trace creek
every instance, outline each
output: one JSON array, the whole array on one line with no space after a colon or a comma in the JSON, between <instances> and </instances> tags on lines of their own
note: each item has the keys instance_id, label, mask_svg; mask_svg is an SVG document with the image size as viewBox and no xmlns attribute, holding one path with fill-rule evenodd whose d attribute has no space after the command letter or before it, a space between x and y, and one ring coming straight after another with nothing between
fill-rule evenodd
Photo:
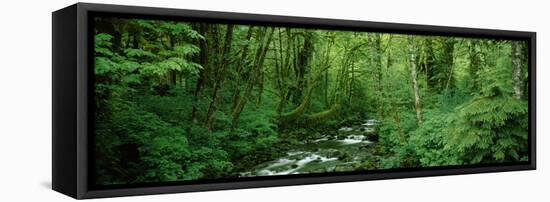
<instances>
[{"instance_id":1,"label":"creek","mask_svg":"<svg viewBox=\"0 0 550 202\"><path fill-rule=\"evenodd\" d=\"M377 129L378 121L374 119L369 119L353 125L339 128L336 132L331 135L325 135L320 138L302 143L294 147L284 155L282 157L265 162L253 167L250 171L241 173L241 176L263 176L313 173L334 172L353 171L365 169L372 169L376 164L378 156L373 155L377 139Z\"/></svg>"}]
</instances>

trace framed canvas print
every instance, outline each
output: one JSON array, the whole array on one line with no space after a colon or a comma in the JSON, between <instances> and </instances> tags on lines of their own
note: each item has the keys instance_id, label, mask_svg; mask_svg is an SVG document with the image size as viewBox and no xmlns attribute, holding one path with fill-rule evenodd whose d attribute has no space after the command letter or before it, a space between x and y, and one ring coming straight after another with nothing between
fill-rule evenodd
<instances>
[{"instance_id":1,"label":"framed canvas print","mask_svg":"<svg viewBox=\"0 0 550 202\"><path fill-rule=\"evenodd\" d=\"M75 198L89 198L338 182L535 169L535 89L536 33L526 32L310 18L80 3L79 3L53 12L53 189Z\"/></svg>"}]
</instances>

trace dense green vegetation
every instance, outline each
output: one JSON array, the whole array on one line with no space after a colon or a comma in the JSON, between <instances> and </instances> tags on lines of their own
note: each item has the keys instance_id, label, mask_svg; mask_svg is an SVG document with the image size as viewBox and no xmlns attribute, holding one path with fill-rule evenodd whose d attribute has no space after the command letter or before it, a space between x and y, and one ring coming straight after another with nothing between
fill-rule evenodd
<instances>
[{"instance_id":1,"label":"dense green vegetation","mask_svg":"<svg viewBox=\"0 0 550 202\"><path fill-rule=\"evenodd\" d=\"M528 160L528 100L527 46L525 42L485 39L410 35L236 25L226 25L98 17L95 22L96 177L98 185L240 177L268 174L253 171L264 163L292 155L298 159L284 158L266 168L272 168L288 161L291 170L279 174L377 169L423 167L524 161ZM352 147L357 142L344 142L351 137L369 144ZM318 163L304 170L308 158ZM308 151L309 157L301 156L304 152L296 148ZM372 128L357 129L362 124Z\"/></svg>"}]
</instances>

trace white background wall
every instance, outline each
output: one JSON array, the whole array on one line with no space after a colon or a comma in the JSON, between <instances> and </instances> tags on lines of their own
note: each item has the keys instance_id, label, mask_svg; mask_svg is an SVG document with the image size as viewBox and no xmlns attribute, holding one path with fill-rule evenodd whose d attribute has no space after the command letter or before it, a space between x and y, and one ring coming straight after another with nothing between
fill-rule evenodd
<instances>
[{"instance_id":1,"label":"white background wall","mask_svg":"<svg viewBox=\"0 0 550 202\"><path fill-rule=\"evenodd\" d=\"M405 201L486 201L542 201L550 199L549 189L550 185L549 158L550 147L547 136L549 131L548 120L550 96L546 93L550 86L550 71L547 67L550 61L550 27L548 21L550 9L545 0L501 1L460 0L449 1L435 0L379 0L367 1L335 0L325 1L273 0L269 1L251 0L235 0L229 1L217 0L149 0L125 1L89 1L91 2L238 12L361 20L500 29L536 31L538 40L537 110L538 170L532 171L390 180L238 190L117 198L106 201L261 201ZM50 190L51 182L51 12L74 3L69 0L44 0L40 1L2 0L0 4L0 201L69 201L70 198Z\"/></svg>"}]
</instances>

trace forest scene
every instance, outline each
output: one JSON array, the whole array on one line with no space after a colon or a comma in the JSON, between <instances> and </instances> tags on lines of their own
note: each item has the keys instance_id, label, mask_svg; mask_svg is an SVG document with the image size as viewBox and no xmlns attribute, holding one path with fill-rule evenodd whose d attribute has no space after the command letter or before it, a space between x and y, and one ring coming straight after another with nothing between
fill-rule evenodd
<instances>
[{"instance_id":1,"label":"forest scene","mask_svg":"<svg viewBox=\"0 0 550 202\"><path fill-rule=\"evenodd\" d=\"M528 161L528 45L526 41L417 35L261 26L105 17L94 17L95 123L95 183L106 185L302 174L471 165Z\"/></svg>"}]
</instances>

